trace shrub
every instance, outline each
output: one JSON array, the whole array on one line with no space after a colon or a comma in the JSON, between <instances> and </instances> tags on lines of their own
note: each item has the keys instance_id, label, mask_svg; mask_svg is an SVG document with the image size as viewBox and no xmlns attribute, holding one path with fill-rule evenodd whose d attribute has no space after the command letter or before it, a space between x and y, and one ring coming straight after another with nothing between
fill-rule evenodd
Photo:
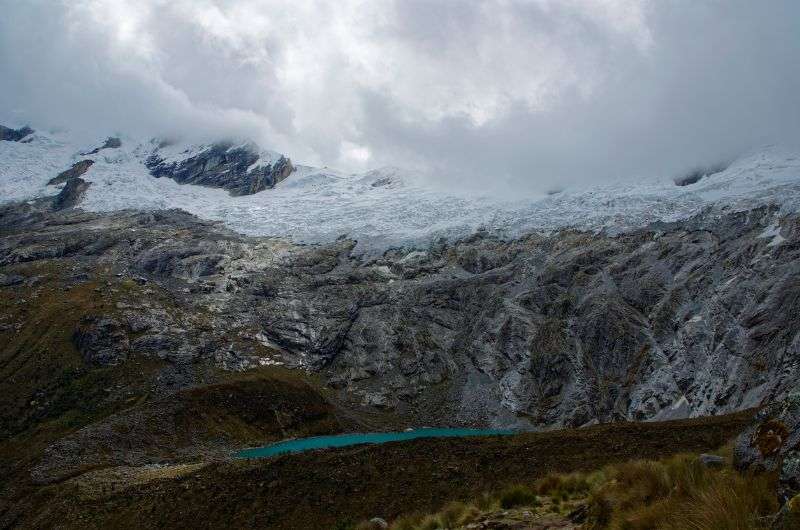
<instances>
[{"instance_id":1,"label":"shrub","mask_svg":"<svg viewBox=\"0 0 800 530\"><path fill-rule=\"evenodd\" d=\"M502 491L499 497L500 505L503 509L508 509L520 506L535 506L539 503L536 495L530 488L520 485L512 486Z\"/></svg>"}]
</instances>

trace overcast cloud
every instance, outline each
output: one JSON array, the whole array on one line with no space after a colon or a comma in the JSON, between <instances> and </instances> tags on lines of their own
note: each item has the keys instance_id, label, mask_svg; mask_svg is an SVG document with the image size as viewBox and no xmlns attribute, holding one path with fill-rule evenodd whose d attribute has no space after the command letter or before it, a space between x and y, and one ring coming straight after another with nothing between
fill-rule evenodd
<instances>
[{"instance_id":1,"label":"overcast cloud","mask_svg":"<svg viewBox=\"0 0 800 530\"><path fill-rule=\"evenodd\" d=\"M377 1L167 0L0 0L0 115L41 127L63 126L105 134L112 131L151 135L248 136L303 163L359 170L390 164L429 170L443 186L486 187L495 191L540 190L573 182L651 174L673 174L698 164L714 163L768 143L800 144L800 3L793 0L662 1L602 0Z\"/></svg>"}]
</instances>

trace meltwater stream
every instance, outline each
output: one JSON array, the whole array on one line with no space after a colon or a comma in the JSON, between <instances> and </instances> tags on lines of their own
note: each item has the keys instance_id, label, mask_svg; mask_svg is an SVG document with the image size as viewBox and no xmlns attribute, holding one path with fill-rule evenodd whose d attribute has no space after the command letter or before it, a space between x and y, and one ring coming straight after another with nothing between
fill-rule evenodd
<instances>
[{"instance_id":1,"label":"meltwater stream","mask_svg":"<svg viewBox=\"0 0 800 530\"><path fill-rule=\"evenodd\" d=\"M403 441L421 438L456 437L490 436L511 435L515 431L505 430L461 429L456 428L426 428L409 431L397 432L354 433L287 440L256 448L241 450L234 455L238 458L260 458L274 456L287 453L294 453L317 449L342 447L365 444L378 444L396 441Z\"/></svg>"}]
</instances>

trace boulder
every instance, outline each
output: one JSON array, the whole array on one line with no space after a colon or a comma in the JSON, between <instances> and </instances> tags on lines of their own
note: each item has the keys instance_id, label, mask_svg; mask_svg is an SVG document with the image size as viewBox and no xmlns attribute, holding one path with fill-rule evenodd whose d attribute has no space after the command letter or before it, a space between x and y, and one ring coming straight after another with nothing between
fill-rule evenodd
<instances>
[{"instance_id":1,"label":"boulder","mask_svg":"<svg viewBox=\"0 0 800 530\"><path fill-rule=\"evenodd\" d=\"M737 439L734 451L734 465L738 470L771 471L779 470L779 500L783 503L800 493L800 390L796 390L783 399L767 406L757 413L753 421Z\"/></svg>"},{"instance_id":2,"label":"boulder","mask_svg":"<svg viewBox=\"0 0 800 530\"><path fill-rule=\"evenodd\" d=\"M369 523L371 529L378 530L385 530L389 528L388 523L383 519L379 517L375 517L370 519Z\"/></svg>"},{"instance_id":3,"label":"boulder","mask_svg":"<svg viewBox=\"0 0 800 530\"><path fill-rule=\"evenodd\" d=\"M706 467L712 468L717 467L722 467L725 462L724 458L720 456L708 454L701 454L698 458L699 462Z\"/></svg>"}]
</instances>

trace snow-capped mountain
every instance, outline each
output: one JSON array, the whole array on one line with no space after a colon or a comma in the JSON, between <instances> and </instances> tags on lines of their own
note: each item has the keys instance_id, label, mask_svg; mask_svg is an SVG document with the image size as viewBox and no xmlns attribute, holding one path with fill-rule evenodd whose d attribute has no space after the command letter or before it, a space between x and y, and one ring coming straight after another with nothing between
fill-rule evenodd
<instances>
[{"instance_id":1,"label":"snow-capped mountain","mask_svg":"<svg viewBox=\"0 0 800 530\"><path fill-rule=\"evenodd\" d=\"M58 194L61 186L49 184L53 178L85 159L94 161L81 177L91 184L79 206L90 211L179 208L207 219L220 221L243 234L287 237L300 242L326 242L346 233L359 241L360 251L381 251L390 246L422 244L439 237L460 237L480 229L511 237L532 231L550 231L565 227L618 231L662 221L676 221L708 208L723 210L748 208L761 204L777 204L787 212L800 209L800 157L774 146L746 154L722 170L677 184L673 174L569 189L550 194L534 194L514 200L446 192L432 186L420 175L397 168L383 168L359 174L292 164L286 156L261 148L251 142L220 142L209 144L191 144L125 137L107 139L88 146L75 141L68 132L47 133L38 131L27 133L21 141L0 141L0 201L8 202Z\"/></svg>"}]
</instances>

